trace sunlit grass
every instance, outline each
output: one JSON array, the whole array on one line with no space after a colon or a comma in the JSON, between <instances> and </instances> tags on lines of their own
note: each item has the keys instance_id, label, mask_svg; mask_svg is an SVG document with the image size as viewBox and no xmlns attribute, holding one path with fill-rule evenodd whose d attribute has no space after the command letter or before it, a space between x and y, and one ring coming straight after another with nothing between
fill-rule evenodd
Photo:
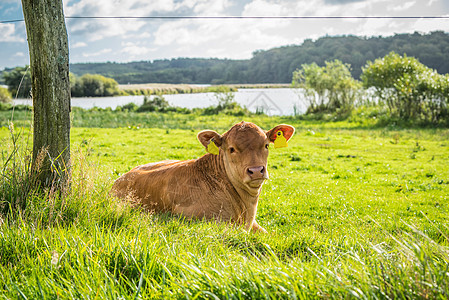
<instances>
[{"instance_id":1,"label":"sunlit grass","mask_svg":"<svg viewBox=\"0 0 449 300\"><path fill-rule=\"evenodd\" d=\"M190 127L170 128L149 128L132 126L113 129L101 128L72 128L73 181L71 191L65 199L51 193L28 196L25 207L0 217L0 298L46 298L125 298L242 299L257 298L447 298L449 291L449 167L449 130L410 130L358 129L346 122L331 125L257 116L251 119L267 130L278 123L290 123L298 129L287 149L270 149L269 166L270 180L263 186L257 220L270 233L266 235L246 233L243 229L223 224L198 220L192 221L169 215L150 215L113 198L108 194L112 183L120 174L139 164L165 159L189 159L204 155L204 149L196 139L197 130L208 128L222 132L235 121L235 117L221 116ZM0 127L0 141L4 157L14 149L8 129ZM7 189L1 191L2 201L9 201ZM26 143L17 153L19 161L27 147ZM29 132L25 129L20 138L26 141Z\"/></svg>"}]
</instances>

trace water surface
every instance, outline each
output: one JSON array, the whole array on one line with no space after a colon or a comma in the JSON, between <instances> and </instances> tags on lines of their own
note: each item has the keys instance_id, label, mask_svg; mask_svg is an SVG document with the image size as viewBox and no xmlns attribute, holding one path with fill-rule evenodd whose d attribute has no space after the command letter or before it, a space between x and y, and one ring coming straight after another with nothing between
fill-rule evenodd
<instances>
[{"instance_id":1,"label":"water surface","mask_svg":"<svg viewBox=\"0 0 449 300\"><path fill-rule=\"evenodd\" d=\"M234 93L236 102L254 112L258 111L262 111L270 115L293 115L294 113L301 114L306 111L307 106L301 90L289 88L267 88L265 89L240 89ZM120 96L118 97L94 97L72 98L71 101L72 106L88 109L94 107L105 108L109 107L114 109L118 106L122 106L129 103L134 103L138 105L143 104L144 96ZM184 94L164 95L164 98L173 106L190 108L202 108L214 105L217 105L218 101L214 93L198 93L196 94ZM25 104L32 105L31 100L23 99L16 99L15 104Z\"/></svg>"}]
</instances>

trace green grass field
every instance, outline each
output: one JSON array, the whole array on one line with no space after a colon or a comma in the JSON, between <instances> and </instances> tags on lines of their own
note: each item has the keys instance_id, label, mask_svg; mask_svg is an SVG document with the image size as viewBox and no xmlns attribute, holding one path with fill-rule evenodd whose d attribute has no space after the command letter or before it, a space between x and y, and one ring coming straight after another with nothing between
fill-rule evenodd
<instances>
[{"instance_id":1,"label":"green grass field","mask_svg":"<svg viewBox=\"0 0 449 300\"><path fill-rule=\"evenodd\" d=\"M279 123L289 123L298 129L286 149L270 149L269 166L270 180L265 183L260 199L257 220L269 233L265 235L246 233L243 229L223 224L198 220L192 221L169 215L150 215L109 196L109 189L116 178L136 165L166 159L187 159L200 157L205 151L196 138L197 131L208 128L222 132L242 118L221 115L212 117L181 115L136 114L132 116L112 115L106 118L92 119L89 127L74 127L71 131L73 168L72 190L65 199L51 193L28 196L23 209L0 217L0 299L53 299L130 299L145 298L222 299L397 298L430 298L448 299L449 292L449 129L379 129L348 122L325 123L298 121L292 118L257 116L243 118L268 129ZM18 117L17 123L26 129L16 127L14 132L21 135L16 146L19 152L15 160L17 166L23 165L32 140L28 132L29 125ZM0 127L0 139L3 168L6 158L13 149L9 128ZM7 194L7 169L2 169L2 197ZM73 116L75 126L81 126L87 115L77 116Z\"/></svg>"}]
</instances>

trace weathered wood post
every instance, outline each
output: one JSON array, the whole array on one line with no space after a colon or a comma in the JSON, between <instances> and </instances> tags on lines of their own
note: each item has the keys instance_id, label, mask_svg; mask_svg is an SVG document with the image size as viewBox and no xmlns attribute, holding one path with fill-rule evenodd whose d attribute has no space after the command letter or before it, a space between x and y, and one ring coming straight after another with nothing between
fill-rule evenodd
<instances>
[{"instance_id":1,"label":"weathered wood post","mask_svg":"<svg viewBox=\"0 0 449 300\"><path fill-rule=\"evenodd\" d=\"M70 95L69 68L68 40L64 17L62 0L22 0L22 5L26 27L29 48L32 83L32 92L34 116L33 159L34 166L40 165L39 182L44 187L53 187L57 189L63 189L67 186L70 175Z\"/></svg>"}]
</instances>

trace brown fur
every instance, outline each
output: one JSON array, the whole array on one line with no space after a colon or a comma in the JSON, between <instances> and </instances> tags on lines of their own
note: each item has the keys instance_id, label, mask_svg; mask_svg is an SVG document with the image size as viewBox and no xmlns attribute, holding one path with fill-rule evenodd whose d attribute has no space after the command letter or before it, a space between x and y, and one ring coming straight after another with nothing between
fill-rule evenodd
<instances>
[{"instance_id":1,"label":"brown fur","mask_svg":"<svg viewBox=\"0 0 449 300\"><path fill-rule=\"evenodd\" d=\"M201 218L221 220L244 225L245 229L266 232L255 220L258 201L263 181L268 178L267 165L268 149L267 144L274 141L276 131L282 130L287 140L294 134L294 128L289 125L279 125L266 133L253 123L242 122L235 125L228 131L221 136L214 131L203 131L198 134L198 139L206 148L212 139L219 148L219 155L207 154L198 159L183 161L164 161L138 166L116 180L112 189L116 196L123 199L129 198L150 210L158 212L169 212L185 216L189 218Z\"/></svg>"}]
</instances>

